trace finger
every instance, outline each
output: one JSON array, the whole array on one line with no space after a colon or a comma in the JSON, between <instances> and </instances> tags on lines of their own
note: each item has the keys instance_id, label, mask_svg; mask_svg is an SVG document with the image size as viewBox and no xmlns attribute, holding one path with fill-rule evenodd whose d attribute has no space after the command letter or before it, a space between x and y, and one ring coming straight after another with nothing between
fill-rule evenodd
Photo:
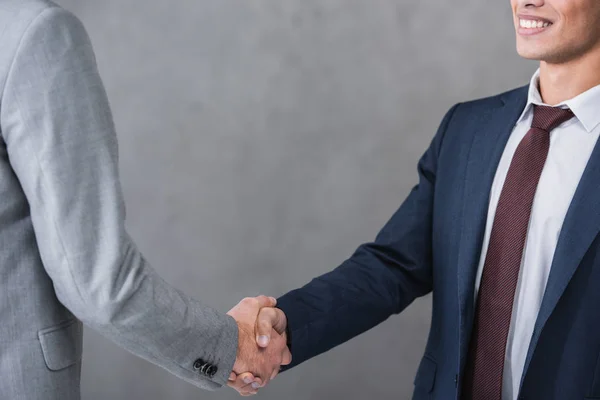
<instances>
[{"instance_id":1,"label":"finger","mask_svg":"<svg viewBox=\"0 0 600 400\"><path fill-rule=\"evenodd\" d=\"M272 374L270 378L270 380L276 379L275 378L278 374L280 371L279 369L275 369Z\"/></svg>"},{"instance_id":2,"label":"finger","mask_svg":"<svg viewBox=\"0 0 600 400\"><path fill-rule=\"evenodd\" d=\"M255 378L255 381L242 387L240 392L248 393L255 392L264 385L260 378Z\"/></svg>"},{"instance_id":3,"label":"finger","mask_svg":"<svg viewBox=\"0 0 600 400\"><path fill-rule=\"evenodd\" d=\"M274 308L262 308L259 313L256 323L257 344L261 347L267 347L271 339L271 333L274 325L276 325L279 321L279 315Z\"/></svg>"},{"instance_id":4,"label":"finger","mask_svg":"<svg viewBox=\"0 0 600 400\"><path fill-rule=\"evenodd\" d=\"M277 303L275 298L262 295L260 295L255 298L258 302L259 308L270 307L274 307Z\"/></svg>"},{"instance_id":5,"label":"finger","mask_svg":"<svg viewBox=\"0 0 600 400\"><path fill-rule=\"evenodd\" d=\"M236 386L237 384L240 388L250 384L256 380L254 379L256 379L252 373L248 372L238 375L238 376L236 380Z\"/></svg>"},{"instance_id":6,"label":"finger","mask_svg":"<svg viewBox=\"0 0 600 400\"><path fill-rule=\"evenodd\" d=\"M231 381L235 381L237 377L237 375L233 372L231 372L231 373L228 380Z\"/></svg>"},{"instance_id":7,"label":"finger","mask_svg":"<svg viewBox=\"0 0 600 400\"><path fill-rule=\"evenodd\" d=\"M266 318L271 320L271 326L275 331L281 335L285 334L287 327L287 318L284 312L280 309L272 307L273 308L262 308L257 319L258 321L262 317Z\"/></svg>"},{"instance_id":8,"label":"finger","mask_svg":"<svg viewBox=\"0 0 600 400\"><path fill-rule=\"evenodd\" d=\"M286 334L287 326L287 318L285 314L281 309L275 308L275 312L277 315L276 322L273 327L280 335L284 335Z\"/></svg>"},{"instance_id":9,"label":"finger","mask_svg":"<svg viewBox=\"0 0 600 400\"><path fill-rule=\"evenodd\" d=\"M262 380L260 378L256 378L250 373L244 373L239 375L238 375L236 379L227 383L229 387L233 388L241 394L248 393L256 390L252 385L256 380L259 386L262 384Z\"/></svg>"},{"instance_id":10,"label":"finger","mask_svg":"<svg viewBox=\"0 0 600 400\"><path fill-rule=\"evenodd\" d=\"M239 386L236 382L231 382L231 381L226 384L229 386L229 387L235 390L241 395L242 395L247 392L243 390L242 391L243 386Z\"/></svg>"},{"instance_id":11,"label":"finger","mask_svg":"<svg viewBox=\"0 0 600 400\"><path fill-rule=\"evenodd\" d=\"M265 349L268 354L265 354L266 358L262 369L259 375L262 380L260 387L266 387L270 382L272 374L273 376L274 369L279 369L278 358L280 358L269 349Z\"/></svg>"},{"instance_id":12,"label":"finger","mask_svg":"<svg viewBox=\"0 0 600 400\"><path fill-rule=\"evenodd\" d=\"M244 384L250 384L256 380L257 379L252 373L248 372L247 372L245 373L244 373L239 376Z\"/></svg>"},{"instance_id":13,"label":"finger","mask_svg":"<svg viewBox=\"0 0 600 400\"><path fill-rule=\"evenodd\" d=\"M244 386L246 386L246 382L245 384L242 379L238 376L234 381L228 381L227 384L229 387L241 393Z\"/></svg>"},{"instance_id":14,"label":"finger","mask_svg":"<svg viewBox=\"0 0 600 400\"><path fill-rule=\"evenodd\" d=\"M247 395L253 395L258 393L258 389L262 386L262 381L259 377L255 377L253 382L243 387L241 393L245 393Z\"/></svg>"}]
</instances>

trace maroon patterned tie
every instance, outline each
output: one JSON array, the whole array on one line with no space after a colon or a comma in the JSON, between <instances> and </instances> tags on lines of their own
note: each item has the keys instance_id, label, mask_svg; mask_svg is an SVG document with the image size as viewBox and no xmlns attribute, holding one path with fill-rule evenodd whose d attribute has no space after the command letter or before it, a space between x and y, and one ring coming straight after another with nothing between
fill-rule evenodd
<instances>
[{"instance_id":1,"label":"maroon patterned tie","mask_svg":"<svg viewBox=\"0 0 600 400\"><path fill-rule=\"evenodd\" d=\"M510 165L499 200L493 224L476 306L474 322L464 379L463 400L501 400L503 371L507 339L510 324L514 298L534 196L548 153L550 141L550 131L575 116L570 110L544 106L534 106L534 114L532 126L517 148Z\"/></svg>"}]
</instances>

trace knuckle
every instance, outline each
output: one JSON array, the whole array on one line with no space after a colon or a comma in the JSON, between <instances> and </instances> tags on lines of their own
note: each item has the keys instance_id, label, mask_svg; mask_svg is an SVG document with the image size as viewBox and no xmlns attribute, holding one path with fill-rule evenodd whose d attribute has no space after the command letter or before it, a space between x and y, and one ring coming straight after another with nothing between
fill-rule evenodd
<instances>
[{"instance_id":1,"label":"knuckle","mask_svg":"<svg viewBox=\"0 0 600 400\"><path fill-rule=\"evenodd\" d=\"M258 305L258 301L256 298L248 297L247 297L242 300L242 301L244 305L251 307Z\"/></svg>"},{"instance_id":2,"label":"knuckle","mask_svg":"<svg viewBox=\"0 0 600 400\"><path fill-rule=\"evenodd\" d=\"M264 330L267 330L271 328L271 325L269 321L264 319L260 319L258 322L258 326Z\"/></svg>"}]
</instances>

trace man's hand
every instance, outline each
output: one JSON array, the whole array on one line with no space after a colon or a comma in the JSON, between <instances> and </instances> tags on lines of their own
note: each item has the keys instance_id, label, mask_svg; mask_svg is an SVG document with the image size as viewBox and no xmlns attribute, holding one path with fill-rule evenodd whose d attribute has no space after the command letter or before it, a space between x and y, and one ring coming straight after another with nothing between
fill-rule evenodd
<instances>
[{"instance_id":1,"label":"man's hand","mask_svg":"<svg viewBox=\"0 0 600 400\"><path fill-rule=\"evenodd\" d=\"M237 358L228 384L243 395L255 394L258 388L266 385L270 380L276 376L281 365L288 365L291 361L291 355L286 343L285 327L286 323L269 319L270 312L266 310L275 310L276 301L273 297L259 296L255 298L245 298L227 313L235 319L238 325L239 333Z\"/></svg>"},{"instance_id":2,"label":"man's hand","mask_svg":"<svg viewBox=\"0 0 600 400\"><path fill-rule=\"evenodd\" d=\"M243 302L253 300L260 304L260 309L254 318L256 337L256 343L264 351L269 351L273 348L277 349L282 345L278 342L283 339L284 350L282 354L282 361L279 365L288 365L291 361L291 354L285 344L287 339L286 335L287 319L284 313L279 309L273 308L276 304L276 300L272 298L267 298L262 295L255 299L244 299ZM234 365L234 371L231 375L228 385L238 391L242 396L246 396L256 394L259 387L264 387L268 382L276 376L279 371L279 367L275 368L266 380L261 376L257 377L247 369L237 369ZM254 315L254 311L248 314Z\"/></svg>"}]
</instances>

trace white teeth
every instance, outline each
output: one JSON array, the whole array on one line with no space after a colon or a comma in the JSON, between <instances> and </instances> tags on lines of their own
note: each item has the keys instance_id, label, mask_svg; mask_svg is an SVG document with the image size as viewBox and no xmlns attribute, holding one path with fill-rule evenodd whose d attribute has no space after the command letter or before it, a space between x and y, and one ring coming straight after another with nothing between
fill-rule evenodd
<instances>
[{"instance_id":1,"label":"white teeth","mask_svg":"<svg viewBox=\"0 0 600 400\"><path fill-rule=\"evenodd\" d=\"M551 25L551 23L542 21L536 21L532 20L520 19L519 22L520 27L523 28L534 29L545 28Z\"/></svg>"}]
</instances>

